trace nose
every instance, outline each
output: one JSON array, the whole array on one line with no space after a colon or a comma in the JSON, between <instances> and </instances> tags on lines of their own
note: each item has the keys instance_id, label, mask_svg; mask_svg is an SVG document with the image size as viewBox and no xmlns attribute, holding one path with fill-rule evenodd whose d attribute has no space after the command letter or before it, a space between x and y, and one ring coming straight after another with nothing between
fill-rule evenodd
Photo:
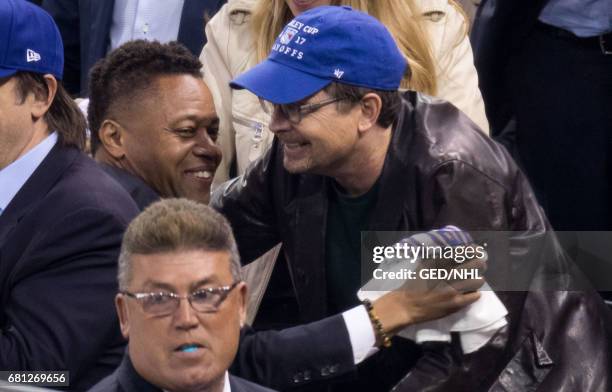
<instances>
[{"instance_id":1,"label":"nose","mask_svg":"<svg viewBox=\"0 0 612 392\"><path fill-rule=\"evenodd\" d=\"M176 328L183 330L189 330L195 328L199 325L199 321L197 317L195 309L193 309L188 300L183 297L180 301L178 309L175 310L174 319Z\"/></svg>"},{"instance_id":2,"label":"nose","mask_svg":"<svg viewBox=\"0 0 612 392\"><path fill-rule=\"evenodd\" d=\"M289 131L291 127L291 124L287 117L283 115L279 108L275 107L272 113L269 128L272 133L277 134L277 133Z\"/></svg>"},{"instance_id":3,"label":"nose","mask_svg":"<svg viewBox=\"0 0 612 392\"><path fill-rule=\"evenodd\" d=\"M194 154L199 157L208 159L213 160L218 164L220 162L222 155L221 149L210 136L205 132L204 135L198 138L196 143L194 145L192 150Z\"/></svg>"}]
</instances>

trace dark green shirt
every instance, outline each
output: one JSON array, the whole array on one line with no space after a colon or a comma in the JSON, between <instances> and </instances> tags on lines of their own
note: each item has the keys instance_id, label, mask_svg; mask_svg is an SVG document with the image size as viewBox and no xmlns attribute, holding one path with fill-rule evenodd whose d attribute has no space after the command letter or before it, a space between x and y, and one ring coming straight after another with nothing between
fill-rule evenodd
<instances>
[{"instance_id":1,"label":"dark green shirt","mask_svg":"<svg viewBox=\"0 0 612 392\"><path fill-rule=\"evenodd\" d=\"M338 184L334 183L330 188L327 220L325 257L326 261L326 274L329 314L334 314L348 309L358 303L357 292L361 285L361 268L360 263L361 231L366 231L370 212L374 207L377 199L378 191L378 182L366 193L357 197L351 197L344 193Z\"/></svg>"}]
</instances>

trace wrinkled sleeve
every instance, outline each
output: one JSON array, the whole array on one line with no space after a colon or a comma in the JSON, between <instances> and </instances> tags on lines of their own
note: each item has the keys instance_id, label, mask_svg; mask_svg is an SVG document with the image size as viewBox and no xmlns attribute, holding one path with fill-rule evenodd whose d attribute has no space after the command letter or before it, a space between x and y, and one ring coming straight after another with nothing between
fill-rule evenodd
<instances>
[{"instance_id":1,"label":"wrinkled sleeve","mask_svg":"<svg viewBox=\"0 0 612 392\"><path fill-rule=\"evenodd\" d=\"M291 390L341 376L356 370L351 345L345 323L341 315L336 315L319 321L278 331L270 331L254 332L249 329L243 330L239 350L230 371L235 374L266 386L280 390Z\"/></svg>"}]
</instances>

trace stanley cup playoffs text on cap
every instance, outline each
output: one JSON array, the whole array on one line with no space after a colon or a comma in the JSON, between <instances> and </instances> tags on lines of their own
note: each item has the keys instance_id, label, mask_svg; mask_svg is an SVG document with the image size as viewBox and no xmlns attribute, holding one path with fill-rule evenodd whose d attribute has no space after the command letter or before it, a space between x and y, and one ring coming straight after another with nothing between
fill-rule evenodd
<instances>
[{"instance_id":1,"label":"stanley cup playoffs text on cap","mask_svg":"<svg viewBox=\"0 0 612 392\"><path fill-rule=\"evenodd\" d=\"M0 0L0 77L8 77L19 71L23 71L44 74L52 74L58 79L62 78L64 58L62 40L58 29L51 16L42 9L24 0Z\"/></svg>"},{"instance_id":2,"label":"stanley cup playoffs text on cap","mask_svg":"<svg viewBox=\"0 0 612 392\"><path fill-rule=\"evenodd\" d=\"M397 90L408 66L406 61L389 32L377 19L359 11L353 10L349 7L323 6L304 12L290 22L283 30L275 42L268 58L248 71L240 75L230 83L231 88L246 89L264 99L277 104L297 102L315 93L334 81L347 84L381 90Z\"/></svg>"}]
</instances>

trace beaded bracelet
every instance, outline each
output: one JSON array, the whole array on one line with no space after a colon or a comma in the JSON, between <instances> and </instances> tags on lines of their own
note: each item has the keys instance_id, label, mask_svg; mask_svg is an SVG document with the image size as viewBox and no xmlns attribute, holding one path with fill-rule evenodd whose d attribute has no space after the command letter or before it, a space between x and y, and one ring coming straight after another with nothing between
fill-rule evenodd
<instances>
[{"instance_id":1,"label":"beaded bracelet","mask_svg":"<svg viewBox=\"0 0 612 392\"><path fill-rule=\"evenodd\" d=\"M373 307L372 303L368 299L364 299L362 302L366 309L371 322L374 326L376 334L382 343L385 348L390 348L392 343L389 336L384 330L383 326L378 317L374 314Z\"/></svg>"}]
</instances>

